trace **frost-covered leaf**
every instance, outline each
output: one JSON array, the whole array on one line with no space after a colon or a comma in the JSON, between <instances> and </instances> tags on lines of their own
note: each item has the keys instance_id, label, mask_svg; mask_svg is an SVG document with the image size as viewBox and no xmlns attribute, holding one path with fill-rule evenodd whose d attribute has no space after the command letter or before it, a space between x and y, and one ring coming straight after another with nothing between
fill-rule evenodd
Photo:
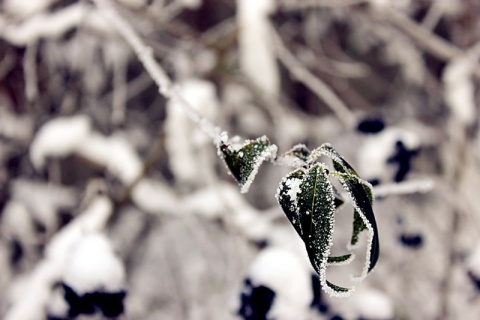
<instances>
[{"instance_id":1,"label":"frost-covered leaf","mask_svg":"<svg viewBox=\"0 0 480 320\"><path fill-rule=\"evenodd\" d=\"M328 265L335 266L340 266L348 264L355 258L355 255L353 253L349 253L341 256L330 256L327 261L328 263Z\"/></svg>"},{"instance_id":2,"label":"frost-covered leaf","mask_svg":"<svg viewBox=\"0 0 480 320\"><path fill-rule=\"evenodd\" d=\"M324 270L332 242L332 237L334 225L334 214L335 212L333 188L328 180L328 169L322 164L316 164L305 172L305 176L300 185L300 190L297 203L298 207L298 214L300 218L300 224L303 231L302 238L306 245L308 254L314 268L320 275Z\"/></svg>"},{"instance_id":3,"label":"frost-covered leaf","mask_svg":"<svg viewBox=\"0 0 480 320\"><path fill-rule=\"evenodd\" d=\"M327 156L332 159L334 169L337 171L347 173L352 175L359 176L358 175L351 165L328 143L325 143L317 149L313 151L309 159L309 163L315 161L319 156L323 155Z\"/></svg>"},{"instance_id":4,"label":"frost-covered leaf","mask_svg":"<svg viewBox=\"0 0 480 320\"><path fill-rule=\"evenodd\" d=\"M354 205L354 216L351 241L349 247L354 247L358 242L358 238L360 233L365 230L369 230L369 246L367 254L366 272L371 271L377 262L379 254L379 242L377 228L373 210L373 190L370 184L359 178L357 173L353 168L330 144L326 143L319 148L313 151L309 161L316 160L320 155L325 155L332 159L334 169L341 174L338 176L344 187L351 194Z\"/></svg>"},{"instance_id":5,"label":"frost-covered leaf","mask_svg":"<svg viewBox=\"0 0 480 320\"><path fill-rule=\"evenodd\" d=\"M335 201L335 195L332 184L328 180L328 170L324 164L317 163L308 169L304 170L300 169L291 173L282 182L279 189L279 201L284 209L287 216L295 217L295 224L290 220L301 237L305 244L310 261L314 269L319 275L323 287L327 289L329 293L335 295L348 293L349 289L341 288L334 285L330 286L326 285L326 270L332 244L332 239L334 227ZM291 203L295 205L286 206ZM291 211L296 208L296 212ZM295 195L293 198L289 195Z\"/></svg>"},{"instance_id":6,"label":"frost-covered leaf","mask_svg":"<svg viewBox=\"0 0 480 320\"><path fill-rule=\"evenodd\" d=\"M264 136L254 140L247 140L243 146L237 149L225 141L221 142L218 147L219 153L224 160L230 172L240 185L242 194L247 192L260 166L264 161L275 158L277 147L271 144L269 140Z\"/></svg>"},{"instance_id":7,"label":"frost-covered leaf","mask_svg":"<svg viewBox=\"0 0 480 320\"><path fill-rule=\"evenodd\" d=\"M276 159L275 163L279 165L298 167L306 165L306 164L311 153L309 149L303 144L298 144L281 156Z\"/></svg>"},{"instance_id":8,"label":"frost-covered leaf","mask_svg":"<svg viewBox=\"0 0 480 320\"><path fill-rule=\"evenodd\" d=\"M327 291L331 293L332 292L337 296L348 296L352 291L352 289L346 288L339 286L335 285L328 281L326 281Z\"/></svg>"},{"instance_id":9,"label":"frost-covered leaf","mask_svg":"<svg viewBox=\"0 0 480 320\"><path fill-rule=\"evenodd\" d=\"M350 174L336 172L332 173L337 176L342 184L351 196L356 215L354 213L354 225L352 239L358 240L358 234L365 229L369 232L365 267L360 278L365 277L367 273L371 271L377 262L379 255L379 242L377 226L373 211L373 194L371 185L357 177ZM359 222L361 218L363 225Z\"/></svg>"},{"instance_id":10,"label":"frost-covered leaf","mask_svg":"<svg viewBox=\"0 0 480 320\"><path fill-rule=\"evenodd\" d=\"M352 229L352 233L350 243L350 245L353 249L357 244L359 239L359 235L362 231L367 230L367 226L364 223L357 209L354 209L353 225Z\"/></svg>"},{"instance_id":11,"label":"frost-covered leaf","mask_svg":"<svg viewBox=\"0 0 480 320\"><path fill-rule=\"evenodd\" d=\"M369 235L367 249L365 266L360 276L352 278L355 280L362 280L375 265L378 259L379 247L377 229L372 207L373 203L373 194L371 185L359 178L354 169L336 151L331 145L325 144L308 154L303 152L302 167L289 173L281 182L277 191L277 200L295 229L305 243L310 262L319 275L322 288L329 294L337 297L350 295L355 287L347 288L333 284L326 280L326 266L342 266L350 263L356 257L352 252L338 256L329 256L332 243L332 239L335 220L334 215L337 209L344 203L344 199L328 179L330 174L338 178L344 188L350 196L354 209L353 229L351 242L348 247L350 251L358 241L359 234L366 229ZM332 159L333 166L336 171L330 171L325 164L316 162L320 156L326 156Z\"/></svg>"}]
</instances>

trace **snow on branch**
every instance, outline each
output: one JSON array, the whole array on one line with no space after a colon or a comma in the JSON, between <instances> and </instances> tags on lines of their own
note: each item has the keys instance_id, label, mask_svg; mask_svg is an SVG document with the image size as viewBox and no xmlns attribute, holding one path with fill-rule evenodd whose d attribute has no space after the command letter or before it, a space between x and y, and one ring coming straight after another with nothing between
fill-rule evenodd
<instances>
[{"instance_id":1,"label":"snow on branch","mask_svg":"<svg viewBox=\"0 0 480 320\"><path fill-rule=\"evenodd\" d=\"M52 38L61 36L70 29L79 25L86 16L89 11L89 6L82 2L79 2L54 13L40 13L19 24L15 24L9 25L0 30L0 36L12 44L18 46L24 46L35 42L43 37L48 37Z\"/></svg>"}]
</instances>

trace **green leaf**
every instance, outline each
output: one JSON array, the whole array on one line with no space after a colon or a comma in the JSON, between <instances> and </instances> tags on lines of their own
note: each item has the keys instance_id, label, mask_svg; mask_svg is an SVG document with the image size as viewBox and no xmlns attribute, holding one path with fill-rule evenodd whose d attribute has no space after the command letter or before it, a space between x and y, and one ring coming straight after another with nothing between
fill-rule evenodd
<instances>
[{"instance_id":1,"label":"green leaf","mask_svg":"<svg viewBox=\"0 0 480 320\"><path fill-rule=\"evenodd\" d=\"M304 173L303 169L298 169L288 174L281 182L277 190L276 198L291 223L300 237L302 237L303 233L300 223L300 219L298 210L297 201L298 200L297 196L300 191L300 185L304 177Z\"/></svg>"},{"instance_id":2,"label":"green leaf","mask_svg":"<svg viewBox=\"0 0 480 320\"><path fill-rule=\"evenodd\" d=\"M306 151L300 159L303 164L300 168L288 174L279 185L276 196L279 203L295 230L304 241L311 264L319 275L322 288L331 295L338 296L349 296L355 288L347 288L336 285L326 280L326 266L339 266L349 264L356 256L352 253L339 256L330 256L330 251L332 244L335 211L344 203L343 198L328 179L329 173L338 178L344 188L350 195L354 209L353 229L350 247L357 243L359 235L364 230L368 230L369 240L367 245L366 262L360 277L354 277L353 280L361 280L372 270L378 260L379 250L378 234L373 209L373 194L371 185L358 177L354 169L336 151L330 144L324 144L309 154L305 161ZM330 172L325 164L315 162L321 155L331 158L335 171ZM303 150L300 146L297 150Z\"/></svg>"},{"instance_id":3,"label":"green leaf","mask_svg":"<svg viewBox=\"0 0 480 320\"><path fill-rule=\"evenodd\" d=\"M339 172L347 173L353 175L358 176L358 175L351 165L350 165L330 144L326 143L319 147L319 153L327 156L331 158L332 160L334 169Z\"/></svg>"},{"instance_id":4,"label":"green leaf","mask_svg":"<svg viewBox=\"0 0 480 320\"><path fill-rule=\"evenodd\" d=\"M337 266L345 265L349 263L353 260L355 256L353 253L349 253L341 256L329 256L327 261L328 263L328 265Z\"/></svg>"},{"instance_id":5,"label":"green leaf","mask_svg":"<svg viewBox=\"0 0 480 320\"><path fill-rule=\"evenodd\" d=\"M308 254L313 267L320 276L321 280L325 278L325 272L332 242L334 223L335 206L334 202L335 198L332 186L328 179L328 169L322 164L317 163L305 171L305 176L300 186L300 191L297 197L298 212L300 219L300 225L303 232L301 236L305 243Z\"/></svg>"},{"instance_id":6,"label":"green leaf","mask_svg":"<svg viewBox=\"0 0 480 320\"><path fill-rule=\"evenodd\" d=\"M367 227L363 221L357 209L354 209L353 225L351 238L350 242L350 246L353 248L358 244L359 236L362 231L367 230Z\"/></svg>"},{"instance_id":7,"label":"green leaf","mask_svg":"<svg viewBox=\"0 0 480 320\"><path fill-rule=\"evenodd\" d=\"M371 185L359 178L357 173L353 168L330 144L327 143L312 152L316 156L310 159L316 159L321 155L325 155L331 158L333 163L334 169L338 172L343 174L343 184L346 189L352 196L354 204L354 217L351 241L351 246L355 246L358 242L358 238L360 233L365 230L371 231L371 246L369 250L368 272L372 270L378 260L379 252L379 243L377 227L373 211L373 191ZM365 220L367 220L370 226L367 225Z\"/></svg>"},{"instance_id":8,"label":"green leaf","mask_svg":"<svg viewBox=\"0 0 480 320\"><path fill-rule=\"evenodd\" d=\"M243 146L237 149L233 147L227 142L221 142L218 147L219 153L225 162L230 172L239 184L243 193L247 192L261 164L265 161L270 159L274 159L277 149L275 145L270 144L269 140L265 136L251 141L247 140Z\"/></svg>"},{"instance_id":9,"label":"green leaf","mask_svg":"<svg viewBox=\"0 0 480 320\"><path fill-rule=\"evenodd\" d=\"M345 188L350 194L352 198L354 208L357 215L356 220L354 215L354 224L352 236L352 240L358 240L358 234L362 231L366 229L369 231L369 241L367 249L367 258L365 270L362 273L362 277L372 270L378 260L380 247L379 244L378 232L375 217L373 211L373 193L371 185L356 176L345 173L333 172L332 174L336 175ZM358 222L361 218L363 225Z\"/></svg>"},{"instance_id":10,"label":"green leaf","mask_svg":"<svg viewBox=\"0 0 480 320\"><path fill-rule=\"evenodd\" d=\"M334 294L336 296L348 296L352 291L352 289L342 287L335 285L328 281L326 281L327 288L327 292Z\"/></svg>"}]
</instances>

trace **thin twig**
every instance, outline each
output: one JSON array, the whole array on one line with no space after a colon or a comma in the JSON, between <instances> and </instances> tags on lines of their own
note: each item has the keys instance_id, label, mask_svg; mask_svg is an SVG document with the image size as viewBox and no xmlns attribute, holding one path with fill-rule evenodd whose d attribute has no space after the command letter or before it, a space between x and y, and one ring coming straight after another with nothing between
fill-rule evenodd
<instances>
[{"instance_id":1,"label":"thin twig","mask_svg":"<svg viewBox=\"0 0 480 320\"><path fill-rule=\"evenodd\" d=\"M356 122L355 117L351 111L332 89L328 87L325 83L313 74L301 64L287 48L283 43L280 37L272 26L271 31L273 41L278 58L293 76L307 87L328 106L347 127L352 127Z\"/></svg>"},{"instance_id":2,"label":"thin twig","mask_svg":"<svg viewBox=\"0 0 480 320\"><path fill-rule=\"evenodd\" d=\"M36 60L38 49L38 43L35 41L30 44L26 46L26 50L23 62L24 73L25 85L25 95L29 102L33 102L37 99L39 91L38 90L38 84L37 67Z\"/></svg>"},{"instance_id":3,"label":"thin twig","mask_svg":"<svg viewBox=\"0 0 480 320\"><path fill-rule=\"evenodd\" d=\"M196 123L204 133L211 137L215 144L220 140L220 129L214 125L196 111L184 98L179 92L177 87L173 83L163 68L157 62L154 57L153 50L145 44L129 23L119 15L110 0L92 0L131 47L146 70L158 86L160 94L169 99L173 99L177 100L179 105L183 108L192 121Z\"/></svg>"},{"instance_id":4,"label":"thin twig","mask_svg":"<svg viewBox=\"0 0 480 320\"><path fill-rule=\"evenodd\" d=\"M370 11L375 15L375 17L385 22L394 26L412 38L416 43L420 47L437 58L444 61L449 61L458 57L473 49L474 45L469 49L463 50L460 48L436 35L425 27L415 22L402 12L389 8L384 8L381 10L374 10ZM474 69L473 73L476 77L480 77L480 65L477 65Z\"/></svg>"},{"instance_id":5,"label":"thin twig","mask_svg":"<svg viewBox=\"0 0 480 320\"><path fill-rule=\"evenodd\" d=\"M463 53L462 50L453 45L430 32L429 30L416 23L400 11L387 8L383 10L374 12L379 14L375 15L386 21L407 34L416 41L417 44L441 60L449 60Z\"/></svg>"}]
</instances>

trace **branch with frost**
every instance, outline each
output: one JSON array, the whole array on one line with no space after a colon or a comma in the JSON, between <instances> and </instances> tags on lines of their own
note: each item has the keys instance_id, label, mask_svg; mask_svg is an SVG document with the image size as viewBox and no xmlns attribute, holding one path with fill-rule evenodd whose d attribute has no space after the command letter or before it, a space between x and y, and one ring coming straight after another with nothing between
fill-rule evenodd
<instances>
[{"instance_id":1,"label":"branch with frost","mask_svg":"<svg viewBox=\"0 0 480 320\"><path fill-rule=\"evenodd\" d=\"M413 21L403 13L394 9L386 7L382 7L372 11L376 17L393 25L407 34L420 46L438 58L444 60L449 60L462 53L462 50L448 42L435 35L426 28L418 24Z\"/></svg>"},{"instance_id":2,"label":"branch with frost","mask_svg":"<svg viewBox=\"0 0 480 320\"><path fill-rule=\"evenodd\" d=\"M42 11L46 9L58 1L59 0L38 0L34 1L28 0L4 0L2 4L0 4L2 7L2 11L7 13L16 17L27 17Z\"/></svg>"},{"instance_id":3,"label":"branch with frost","mask_svg":"<svg viewBox=\"0 0 480 320\"><path fill-rule=\"evenodd\" d=\"M155 60L152 48L147 46L129 23L122 17L118 13L110 0L93 0L93 1L113 26L132 48L136 54L141 63L157 85L161 94L168 99L174 100L181 106L192 121L198 125L203 132L213 139L214 143L218 143L221 139L220 134L220 129L214 125L198 113L185 99L179 92L179 90L173 83L163 68Z\"/></svg>"},{"instance_id":4,"label":"branch with frost","mask_svg":"<svg viewBox=\"0 0 480 320\"><path fill-rule=\"evenodd\" d=\"M286 47L283 43L279 34L271 27L271 33L278 58L291 74L299 81L307 87L328 106L347 127L352 127L356 122L355 117L351 111L346 105L331 88L302 65Z\"/></svg>"},{"instance_id":5,"label":"branch with frost","mask_svg":"<svg viewBox=\"0 0 480 320\"><path fill-rule=\"evenodd\" d=\"M403 13L398 10L386 7L382 7L372 11L376 18L391 24L408 35L422 48L441 60L447 61L455 59L465 53L462 49L432 33L427 27L416 23ZM474 73L477 77L480 76L480 67L478 64L474 66Z\"/></svg>"},{"instance_id":6,"label":"branch with frost","mask_svg":"<svg viewBox=\"0 0 480 320\"><path fill-rule=\"evenodd\" d=\"M14 320L18 319L29 320L39 319L39 315L43 314L52 289L55 283L61 280L71 250L76 242L85 234L102 230L107 222L113 208L112 203L106 196L101 195L97 195L79 216L67 226L57 233L50 241L45 250L45 256L43 260L39 262L26 279L24 283L17 283L17 287L13 288L12 293L12 303L5 316L5 320Z\"/></svg>"},{"instance_id":7,"label":"branch with frost","mask_svg":"<svg viewBox=\"0 0 480 320\"><path fill-rule=\"evenodd\" d=\"M435 184L432 180L426 179L424 180L416 180L390 184L384 184L374 188L374 193L376 198L397 195L403 195L419 193L426 193L430 191L435 188Z\"/></svg>"}]
</instances>

